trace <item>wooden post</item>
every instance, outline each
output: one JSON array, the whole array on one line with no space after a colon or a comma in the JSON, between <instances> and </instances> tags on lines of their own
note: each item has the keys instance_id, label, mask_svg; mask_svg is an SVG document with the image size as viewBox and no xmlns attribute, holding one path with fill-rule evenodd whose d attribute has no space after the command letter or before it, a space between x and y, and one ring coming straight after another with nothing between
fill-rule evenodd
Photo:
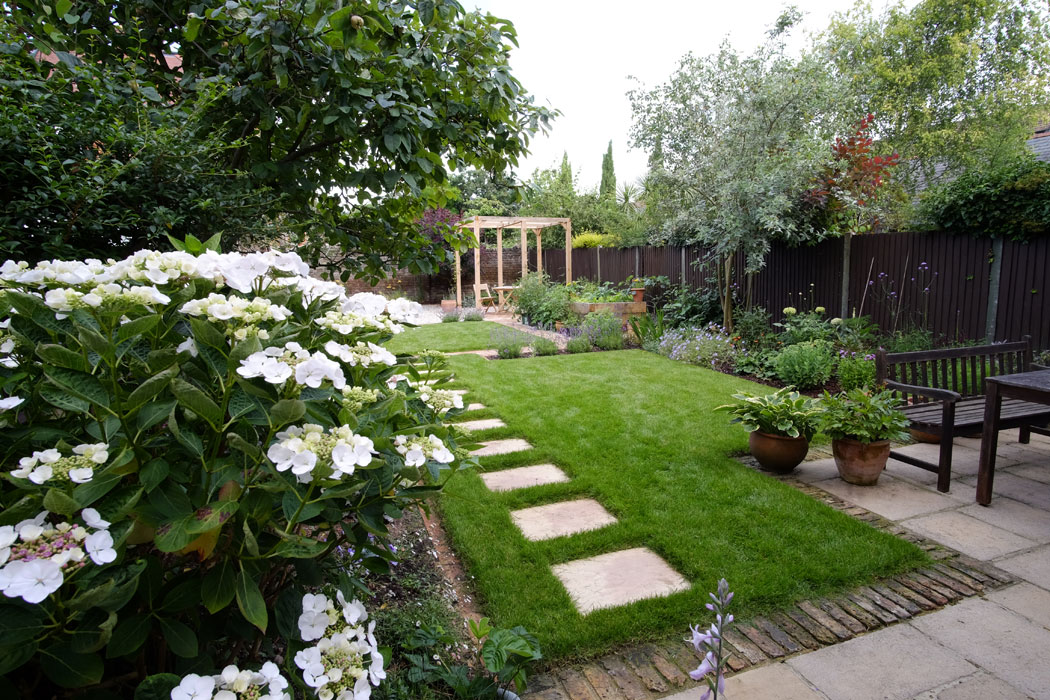
<instances>
[{"instance_id":1,"label":"wooden post","mask_svg":"<svg viewBox=\"0 0 1050 700\"><path fill-rule=\"evenodd\" d=\"M519 221L521 240L521 277L523 278L527 275L528 269L527 235L528 231L524 226L524 221Z\"/></svg>"},{"instance_id":2,"label":"wooden post","mask_svg":"<svg viewBox=\"0 0 1050 700\"><path fill-rule=\"evenodd\" d=\"M503 253L502 238L503 228L501 227L496 229L497 231L497 286L501 287L504 283L503 268Z\"/></svg>"},{"instance_id":3,"label":"wooden post","mask_svg":"<svg viewBox=\"0 0 1050 700\"><path fill-rule=\"evenodd\" d=\"M481 304L478 298L478 292L481 282L481 257L480 252L481 242L480 237L481 231L479 218L475 217L473 229L474 231L474 239L475 247L474 251L475 269L475 305Z\"/></svg>"},{"instance_id":4,"label":"wooden post","mask_svg":"<svg viewBox=\"0 0 1050 700\"><path fill-rule=\"evenodd\" d=\"M563 225L566 233L565 242L565 281L567 285L572 282L572 241L571 222L570 220L566 220Z\"/></svg>"},{"instance_id":5,"label":"wooden post","mask_svg":"<svg viewBox=\"0 0 1050 700\"><path fill-rule=\"evenodd\" d=\"M462 307L462 290L461 267L461 254L457 249L455 252L455 264L456 286L456 307Z\"/></svg>"},{"instance_id":6,"label":"wooden post","mask_svg":"<svg viewBox=\"0 0 1050 700\"><path fill-rule=\"evenodd\" d=\"M993 239L992 257L989 278L989 288L986 310L985 343L990 344L995 342L997 327L997 314L1000 290L1002 263L1004 245L1002 236Z\"/></svg>"},{"instance_id":7,"label":"wooden post","mask_svg":"<svg viewBox=\"0 0 1050 700\"><path fill-rule=\"evenodd\" d=\"M543 269L542 254L541 229L533 229L536 238L537 246L537 272L541 274Z\"/></svg>"}]
</instances>

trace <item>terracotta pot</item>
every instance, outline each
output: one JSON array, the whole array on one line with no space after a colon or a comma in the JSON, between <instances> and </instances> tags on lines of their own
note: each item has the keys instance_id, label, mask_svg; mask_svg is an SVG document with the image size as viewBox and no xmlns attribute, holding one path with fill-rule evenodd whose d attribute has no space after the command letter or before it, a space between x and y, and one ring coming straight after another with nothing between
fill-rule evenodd
<instances>
[{"instance_id":1,"label":"terracotta pot","mask_svg":"<svg viewBox=\"0 0 1050 700\"><path fill-rule=\"evenodd\" d=\"M934 444L939 444L941 439L939 435L911 428L909 431L913 439L918 442Z\"/></svg>"},{"instance_id":2,"label":"terracotta pot","mask_svg":"<svg viewBox=\"0 0 1050 700\"><path fill-rule=\"evenodd\" d=\"M848 483L860 485L872 485L876 483L880 475L885 468L890 452L890 444L889 440L866 443L850 439L832 439L832 446L835 462L841 478Z\"/></svg>"},{"instance_id":3,"label":"terracotta pot","mask_svg":"<svg viewBox=\"0 0 1050 700\"><path fill-rule=\"evenodd\" d=\"M457 307L455 300L441 300L440 304L442 311L454 311Z\"/></svg>"},{"instance_id":4,"label":"terracotta pot","mask_svg":"<svg viewBox=\"0 0 1050 700\"><path fill-rule=\"evenodd\" d=\"M808 453L809 443L805 437L799 437L795 438L764 433L756 430L749 434L749 444L750 452L764 469L781 474L790 473L796 466L802 462Z\"/></svg>"},{"instance_id":5,"label":"terracotta pot","mask_svg":"<svg viewBox=\"0 0 1050 700\"><path fill-rule=\"evenodd\" d=\"M644 294L645 288L643 287L641 288L631 288L631 292L633 293L633 302L644 302Z\"/></svg>"}]
</instances>

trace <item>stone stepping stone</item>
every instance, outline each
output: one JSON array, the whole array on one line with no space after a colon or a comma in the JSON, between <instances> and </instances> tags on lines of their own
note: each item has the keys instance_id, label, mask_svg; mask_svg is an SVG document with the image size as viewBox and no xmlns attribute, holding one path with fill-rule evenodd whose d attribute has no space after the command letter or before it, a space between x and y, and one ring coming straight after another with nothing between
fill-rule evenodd
<instances>
[{"instance_id":1,"label":"stone stepping stone","mask_svg":"<svg viewBox=\"0 0 1050 700\"><path fill-rule=\"evenodd\" d=\"M533 447L526 440L517 438L480 442L481 446L471 452L471 456L480 457L493 456L507 454L531 449Z\"/></svg>"},{"instance_id":2,"label":"stone stepping stone","mask_svg":"<svg viewBox=\"0 0 1050 700\"><path fill-rule=\"evenodd\" d=\"M614 607L645 599L665 596L689 589L691 584L648 548L634 548L552 566L554 574L564 585L577 608L583 615L598 609Z\"/></svg>"},{"instance_id":3,"label":"stone stepping stone","mask_svg":"<svg viewBox=\"0 0 1050 700\"><path fill-rule=\"evenodd\" d=\"M512 519L528 540L535 541L545 540L597 529L616 523L616 518L594 499L581 499L516 510L511 512Z\"/></svg>"},{"instance_id":4,"label":"stone stepping stone","mask_svg":"<svg viewBox=\"0 0 1050 700\"><path fill-rule=\"evenodd\" d=\"M451 389L453 390L449 390L454 394L456 394L462 396L466 394L468 390L462 389Z\"/></svg>"},{"instance_id":5,"label":"stone stepping stone","mask_svg":"<svg viewBox=\"0 0 1050 700\"><path fill-rule=\"evenodd\" d=\"M554 464L541 464L531 466L516 468L481 474L481 478L489 490L498 492L507 491L540 485L569 482L569 477Z\"/></svg>"},{"instance_id":6,"label":"stone stepping stone","mask_svg":"<svg viewBox=\"0 0 1050 700\"><path fill-rule=\"evenodd\" d=\"M473 411L480 410L486 408L486 406L480 403L470 403L465 410L468 411Z\"/></svg>"},{"instance_id":7,"label":"stone stepping stone","mask_svg":"<svg viewBox=\"0 0 1050 700\"><path fill-rule=\"evenodd\" d=\"M505 427L507 426L500 418L492 418L490 419L482 419L462 422L453 424L457 427L469 431L479 431Z\"/></svg>"}]
</instances>

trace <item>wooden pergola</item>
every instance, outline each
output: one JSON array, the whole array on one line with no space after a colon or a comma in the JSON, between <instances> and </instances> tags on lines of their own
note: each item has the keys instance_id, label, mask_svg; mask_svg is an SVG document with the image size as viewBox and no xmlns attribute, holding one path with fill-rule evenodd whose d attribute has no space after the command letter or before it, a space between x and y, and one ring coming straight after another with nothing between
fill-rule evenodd
<instances>
[{"instance_id":1,"label":"wooden pergola","mask_svg":"<svg viewBox=\"0 0 1050 700\"><path fill-rule=\"evenodd\" d=\"M521 265L522 277L528 272L527 234L531 230L535 233L537 246L537 271L542 273L542 229L560 224L565 230L565 257L566 283L572 282L572 243L571 218L527 217L475 216L473 220L461 222L461 226L472 229L475 267L475 285L481 285L481 263L480 259L481 231L488 229L497 229L497 287L504 287L504 279L502 234L504 229L521 229ZM461 254L457 249L455 256L456 296L457 307L462 305Z\"/></svg>"}]
</instances>

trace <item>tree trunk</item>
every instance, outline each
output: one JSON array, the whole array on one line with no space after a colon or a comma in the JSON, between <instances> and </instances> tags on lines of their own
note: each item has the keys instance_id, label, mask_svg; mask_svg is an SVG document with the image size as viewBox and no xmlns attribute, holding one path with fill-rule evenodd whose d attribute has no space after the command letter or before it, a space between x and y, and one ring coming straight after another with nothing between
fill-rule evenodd
<instances>
[{"instance_id":1,"label":"tree trunk","mask_svg":"<svg viewBox=\"0 0 1050 700\"><path fill-rule=\"evenodd\" d=\"M727 332L732 332L732 275L733 255L727 255L725 261L725 289L723 305L723 326Z\"/></svg>"},{"instance_id":2,"label":"tree trunk","mask_svg":"<svg viewBox=\"0 0 1050 700\"><path fill-rule=\"evenodd\" d=\"M849 318L849 294L850 272L850 265L851 243L852 233L848 231L844 234L843 241L841 293L840 318Z\"/></svg>"}]
</instances>

